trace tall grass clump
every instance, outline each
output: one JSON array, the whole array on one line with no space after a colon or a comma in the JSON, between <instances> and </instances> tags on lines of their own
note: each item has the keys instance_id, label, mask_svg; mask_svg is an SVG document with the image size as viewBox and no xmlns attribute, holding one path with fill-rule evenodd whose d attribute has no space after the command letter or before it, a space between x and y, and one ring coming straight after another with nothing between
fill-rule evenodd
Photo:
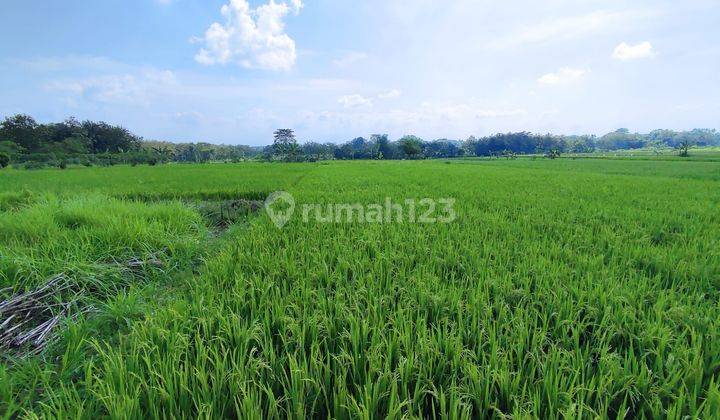
<instances>
[{"instance_id":1,"label":"tall grass clump","mask_svg":"<svg viewBox=\"0 0 720 420\"><path fill-rule=\"evenodd\" d=\"M0 301L20 298L24 293L30 301L21 304L32 309L2 315L3 333L16 326L15 334L29 334L29 329L44 321L43 334L36 334L42 347L25 346L14 349L12 335L2 334L4 338L0 352L0 376L4 385L0 388L0 413L16 413L44 399L50 389L60 388L75 381L79 371L86 368L94 351L88 339L101 337L109 344L119 332L127 330L133 321L145 318L148 310L147 302L159 303L164 297L152 293L168 294L169 289L161 286L177 273L192 269L202 263L207 229L199 214L179 203L147 204L123 201L93 194L70 198L23 192L0 196L3 210L0 215ZM37 322L19 325L18 316L38 318ZM44 284L54 278L49 289ZM41 353L37 358L27 355Z\"/></svg>"}]
</instances>

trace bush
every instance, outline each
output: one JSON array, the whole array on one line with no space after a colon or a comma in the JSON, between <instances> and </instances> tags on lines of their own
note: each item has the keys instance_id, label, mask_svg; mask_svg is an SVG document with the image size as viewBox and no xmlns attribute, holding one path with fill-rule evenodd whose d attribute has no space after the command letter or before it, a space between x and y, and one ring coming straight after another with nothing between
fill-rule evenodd
<instances>
[{"instance_id":1,"label":"bush","mask_svg":"<svg viewBox=\"0 0 720 420\"><path fill-rule=\"evenodd\" d=\"M112 166L118 163L119 158L110 154L100 154L95 156L95 160L98 166L102 166L107 167Z\"/></svg>"},{"instance_id":2,"label":"bush","mask_svg":"<svg viewBox=\"0 0 720 420\"><path fill-rule=\"evenodd\" d=\"M31 162L26 162L23 167L28 170L43 169L47 167L46 163L37 161L29 161Z\"/></svg>"},{"instance_id":3,"label":"bush","mask_svg":"<svg viewBox=\"0 0 720 420\"><path fill-rule=\"evenodd\" d=\"M0 169L7 167L10 163L10 157L7 153L1 152L0 153Z\"/></svg>"}]
</instances>

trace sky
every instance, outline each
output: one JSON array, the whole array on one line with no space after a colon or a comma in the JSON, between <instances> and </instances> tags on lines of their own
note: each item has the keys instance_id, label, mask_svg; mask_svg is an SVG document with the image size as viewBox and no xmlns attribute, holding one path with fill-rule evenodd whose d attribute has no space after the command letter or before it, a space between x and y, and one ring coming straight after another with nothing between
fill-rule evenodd
<instances>
[{"instance_id":1,"label":"sky","mask_svg":"<svg viewBox=\"0 0 720 420\"><path fill-rule=\"evenodd\" d=\"M720 3L716 0L655 1L583 0L362 0L88 0L4 0L0 20L0 117L25 112L41 122L59 121L71 116L123 125L146 139L258 145L270 144L275 128L293 128L300 141L342 142L375 133L388 133L393 139L410 133L426 139L445 138L458 139L510 131L564 134L602 134L621 127L644 133L653 129L720 128Z\"/></svg>"}]
</instances>

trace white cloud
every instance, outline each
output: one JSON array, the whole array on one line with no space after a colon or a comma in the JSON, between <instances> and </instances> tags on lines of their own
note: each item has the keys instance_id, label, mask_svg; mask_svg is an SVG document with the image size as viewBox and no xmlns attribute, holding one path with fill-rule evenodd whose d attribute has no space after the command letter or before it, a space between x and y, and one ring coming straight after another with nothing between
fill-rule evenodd
<instances>
[{"instance_id":1,"label":"white cloud","mask_svg":"<svg viewBox=\"0 0 720 420\"><path fill-rule=\"evenodd\" d=\"M426 119L455 120L463 120L470 121L478 119L507 117L523 115L528 112L522 108L489 108L470 103L454 103L434 104L426 102L421 105L421 114Z\"/></svg>"},{"instance_id":2,"label":"white cloud","mask_svg":"<svg viewBox=\"0 0 720 420\"><path fill-rule=\"evenodd\" d=\"M505 49L527 44L541 43L553 40L562 40L573 39L614 28L640 18L648 16L648 12L631 10L619 12L601 11L549 20L532 25L520 27L510 34L492 42L489 46L499 49Z\"/></svg>"},{"instance_id":3,"label":"white cloud","mask_svg":"<svg viewBox=\"0 0 720 420\"><path fill-rule=\"evenodd\" d=\"M360 61L365 60L369 55L363 52L352 51L346 53L342 56L332 61L334 66L341 67L348 67Z\"/></svg>"},{"instance_id":4,"label":"white cloud","mask_svg":"<svg viewBox=\"0 0 720 420\"><path fill-rule=\"evenodd\" d=\"M101 71L116 71L129 68L126 64L104 57L81 55L70 55L59 57L40 57L29 59L13 59L7 60L8 65L21 68L28 71L45 73L52 72L60 72L75 71L79 70L96 72Z\"/></svg>"},{"instance_id":5,"label":"white cloud","mask_svg":"<svg viewBox=\"0 0 720 420\"><path fill-rule=\"evenodd\" d=\"M396 89L392 89L385 92L378 94L378 98L381 99L390 99L399 97L402 93L400 90Z\"/></svg>"},{"instance_id":6,"label":"white cloud","mask_svg":"<svg viewBox=\"0 0 720 420\"><path fill-rule=\"evenodd\" d=\"M615 59L624 61L629 60L652 57L655 56L655 52L651 43L647 41L634 45L630 45L625 42L623 42L615 48L612 57Z\"/></svg>"},{"instance_id":7,"label":"white cloud","mask_svg":"<svg viewBox=\"0 0 720 420\"><path fill-rule=\"evenodd\" d=\"M362 95L358 94L352 94L343 96L338 99L338 103L342 105L345 108L357 108L369 106L372 106L374 102L373 98L366 97ZM375 98L382 100L397 98L401 95L401 91L397 89L392 89L387 91L379 93Z\"/></svg>"},{"instance_id":8,"label":"white cloud","mask_svg":"<svg viewBox=\"0 0 720 420\"><path fill-rule=\"evenodd\" d=\"M537 79L538 83L549 85L554 85L567 84L580 81L590 70L567 67L563 67L556 72L543 75Z\"/></svg>"},{"instance_id":9,"label":"white cloud","mask_svg":"<svg viewBox=\"0 0 720 420\"><path fill-rule=\"evenodd\" d=\"M283 19L291 10L298 14L303 5L301 0L292 0L290 5L284 2L277 3L273 0L254 9L251 8L247 0L230 0L229 4L223 6L220 11L225 19L225 24L215 22L209 27L201 41L205 44L195 57L195 61L206 65L236 63L246 68L288 71L293 67L297 59L295 41L286 34Z\"/></svg>"},{"instance_id":10,"label":"white cloud","mask_svg":"<svg viewBox=\"0 0 720 420\"><path fill-rule=\"evenodd\" d=\"M174 116L177 120L181 121L192 122L196 122L201 120L205 117L203 114L197 111L182 111L180 112L176 112Z\"/></svg>"},{"instance_id":11,"label":"white cloud","mask_svg":"<svg viewBox=\"0 0 720 420\"><path fill-rule=\"evenodd\" d=\"M63 91L84 99L94 102L104 103L134 105L143 105L148 103L155 92L159 89L176 83L176 76L170 71L163 71L150 69L133 74L108 75L78 80L64 81L55 81L46 87L51 90Z\"/></svg>"},{"instance_id":12,"label":"white cloud","mask_svg":"<svg viewBox=\"0 0 720 420\"><path fill-rule=\"evenodd\" d=\"M290 3L292 7L295 14L297 15L304 6L303 1L301 0L290 0Z\"/></svg>"},{"instance_id":13,"label":"white cloud","mask_svg":"<svg viewBox=\"0 0 720 420\"><path fill-rule=\"evenodd\" d=\"M345 108L356 108L366 106L372 106L373 100L365 97L359 94L353 94L351 95L347 95L343 96L338 99L338 103L342 105Z\"/></svg>"}]
</instances>

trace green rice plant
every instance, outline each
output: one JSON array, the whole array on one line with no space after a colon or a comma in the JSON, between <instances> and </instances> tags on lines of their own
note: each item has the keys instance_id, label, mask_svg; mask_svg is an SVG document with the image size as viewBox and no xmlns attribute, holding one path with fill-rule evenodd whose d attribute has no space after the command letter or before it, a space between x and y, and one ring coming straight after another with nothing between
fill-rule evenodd
<instances>
[{"instance_id":1,"label":"green rice plant","mask_svg":"<svg viewBox=\"0 0 720 420\"><path fill-rule=\"evenodd\" d=\"M0 245L17 262L4 268L5 284L17 289L29 287L57 268L71 273L66 256L77 255L75 265L86 270L109 253L117 262L141 252L168 248L174 275L147 281L146 288L112 288L112 276L96 275L102 295L99 313L68 327L54 359L30 358L21 363L0 365L0 412L25 417L202 418L715 418L720 408L720 255L717 239L720 235L718 172L712 161L520 160L429 162L337 162L319 165L191 165L145 168L137 174L137 185L121 185L96 174L116 168L71 169L51 179L41 171L22 173L31 192L38 197L64 189L71 197L45 198L0 214ZM294 217L280 230L261 212L204 252L202 264L183 264L193 258L203 222L197 211L178 202L166 204L136 197L190 197L199 191L211 193L288 190L299 208L306 204L402 202L405 198L455 198L457 219L450 224L325 222ZM19 175L9 170L0 185L22 185ZM69 250L56 238L65 236L87 244ZM239 190L233 181L238 174L247 174ZM126 199L96 198L97 191ZM104 204L105 212L84 211Z\"/></svg>"}]
</instances>

